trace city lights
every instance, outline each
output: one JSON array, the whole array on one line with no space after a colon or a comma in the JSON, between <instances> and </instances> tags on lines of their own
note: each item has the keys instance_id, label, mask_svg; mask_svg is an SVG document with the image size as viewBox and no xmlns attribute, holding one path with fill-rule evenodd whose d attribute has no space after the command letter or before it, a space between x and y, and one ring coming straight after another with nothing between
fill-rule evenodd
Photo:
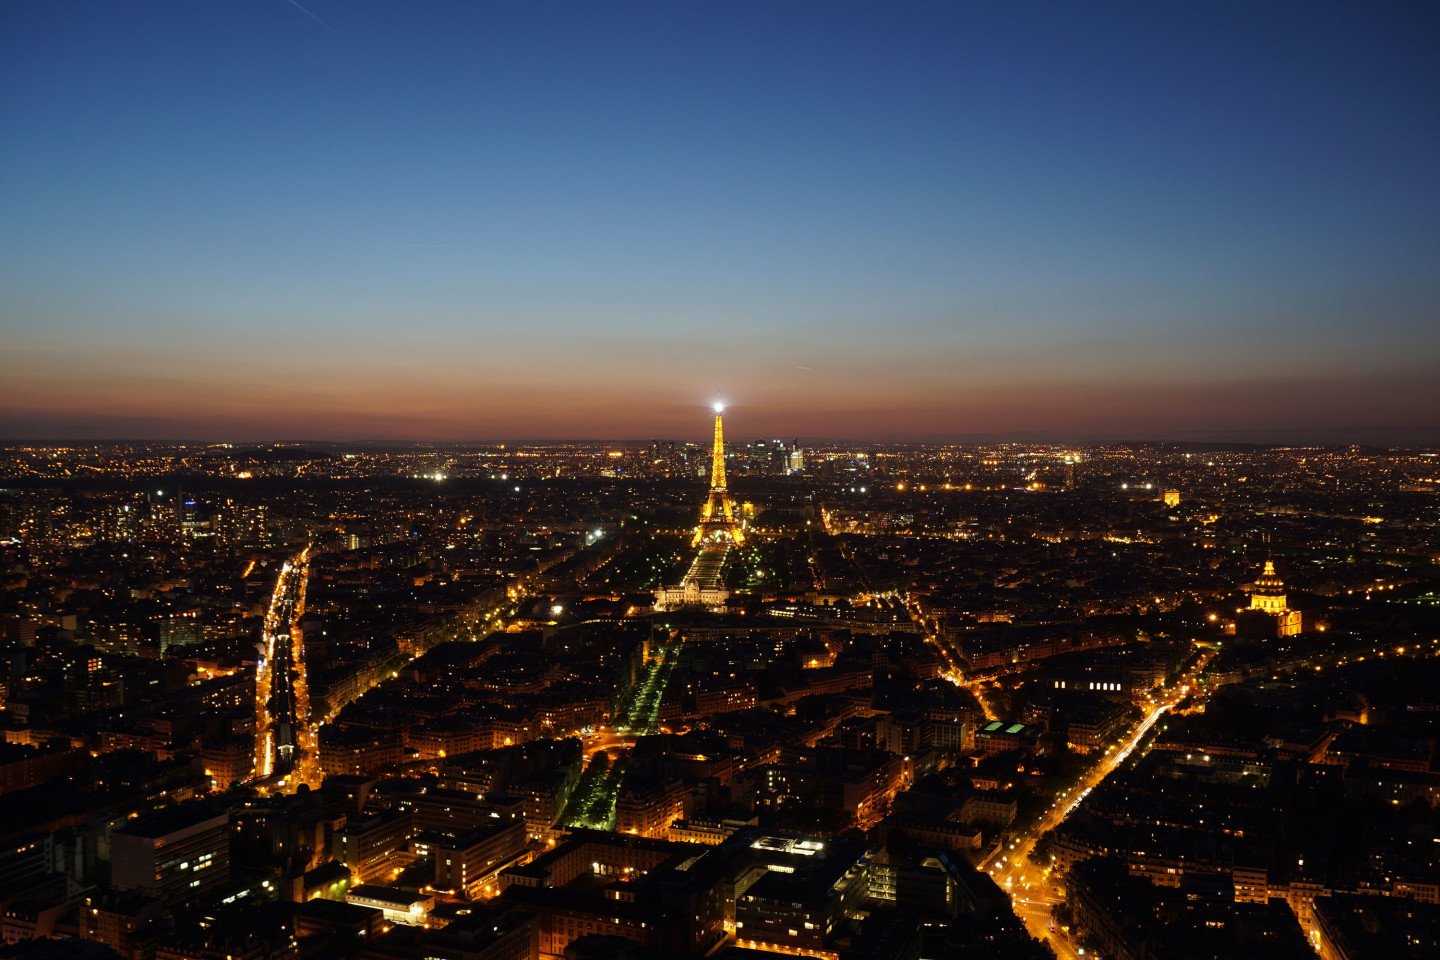
<instances>
[{"instance_id":1,"label":"city lights","mask_svg":"<svg viewBox=\"0 0 1440 960\"><path fill-rule=\"evenodd\" d=\"M1440 215L1440 11L1428 5L1108 4L411 4L348 2L78 4L15 0L0 7L6 46L0 422L0 955L133 960L942 960L1432 960L1440 955Z\"/></svg>"}]
</instances>

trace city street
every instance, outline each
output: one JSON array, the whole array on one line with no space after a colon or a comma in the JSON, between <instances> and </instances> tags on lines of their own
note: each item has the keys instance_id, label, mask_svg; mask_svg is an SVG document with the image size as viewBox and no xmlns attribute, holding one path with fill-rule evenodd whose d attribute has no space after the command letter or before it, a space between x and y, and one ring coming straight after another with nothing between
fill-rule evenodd
<instances>
[{"instance_id":1,"label":"city street","mask_svg":"<svg viewBox=\"0 0 1440 960\"><path fill-rule=\"evenodd\" d=\"M1195 683L1214 654L1206 650L1184 675L1147 705L1141 721L1107 750L1074 786L1063 791L1035 824L979 864L1010 897L1015 910L1035 937L1048 941L1061 960L1084 956L1068 934L1052 923L1052 908L1064 899L1061 887L1045 865L1033 863L1030 858L1039 839L1064 822L1094 788L1111 775L1145 739L1165 714L1194 691L1202 689Z\"/></svg>"},{"instance_id":2,"label":"city street","mask_svg":"<svg viewBox=\"0 0 1440 960\"><path fill-rule=\"evenodd\" d=\"M304 612L310 550L309 546L282 565L263 626L261 658L257 669L255 778L261 783L276 779L282 789L319 781L318 740L311 716L302 640L297 623Z\"/></svg>"}]
</instances>

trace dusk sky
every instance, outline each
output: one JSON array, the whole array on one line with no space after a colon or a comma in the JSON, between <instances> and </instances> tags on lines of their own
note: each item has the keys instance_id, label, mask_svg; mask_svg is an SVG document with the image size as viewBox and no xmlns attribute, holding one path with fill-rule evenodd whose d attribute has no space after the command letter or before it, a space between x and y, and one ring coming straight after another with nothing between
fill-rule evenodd
<instances>
[{"instance_id":1,"label":"dusk sky","mask_svg":"<svg viewBox=\"0 0 1440 960\"><path fill-rule=\"evenodd\" d=\"M438 0L6 0L0 21L0 437L205 439L707 439L710 400L729 400L731 435L886 439L975 437L1440 442L1440 6L1429 3L1234 3L442 2Z\"/></svg>"}]
</instances>

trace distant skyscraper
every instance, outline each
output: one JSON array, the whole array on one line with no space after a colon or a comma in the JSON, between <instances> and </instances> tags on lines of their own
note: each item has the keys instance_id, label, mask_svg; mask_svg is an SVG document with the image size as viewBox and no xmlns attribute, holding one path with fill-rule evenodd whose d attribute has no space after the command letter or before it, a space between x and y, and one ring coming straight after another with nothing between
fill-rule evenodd
<instances>
[{"instance_id":1,"label":"distant skyscraper","mask_svg":"<svg viewBox=\"0 0 1440 960\"><path fill-rule=\"evenodd\" d=\"M696 471L691 466L692 453L695 448L693 444L682 445L673 440L654 440L651 445L651 465L650 472L651 476L672 477L687 477L695 475Z\"/></svg>"}]
</instances>

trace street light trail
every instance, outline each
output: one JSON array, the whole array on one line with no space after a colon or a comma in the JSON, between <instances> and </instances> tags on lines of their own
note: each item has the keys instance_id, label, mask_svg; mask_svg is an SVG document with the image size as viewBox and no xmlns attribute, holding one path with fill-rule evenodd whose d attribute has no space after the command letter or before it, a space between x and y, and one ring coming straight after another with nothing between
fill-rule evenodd
<instances>
[{"instance_id":1,"label":"street light trail","mask_svg":"<svg viewBox=\"0 0 1440 960\"><path fill-rule=\"evenodd\" d=\"M318 739L311 713L302 636L298 623L304 613L310 546L282 565L263 625L256 679L256 731L254 771L255 780L262 783L278 778L280 788L294 790L301 782L313 785L319 782Z\"/></svg>"},{"instance_id":2,"label":"street light trail","mask_svg":"<svg viewBox=\"0 0 1440 960\"><path fill-rule=\"evenodd\" d=\"M943 666L942 676L956 686L966 690L975 700L987 722L1000 719L999 713L991 702L987 699L983 684L979 681L965 676L960 656L943 637L936 626L924 614L917 599L912 596L905 599L905 607L907 612L920 629L926 641L934 647L938 653Z\"/></svg>"},{"instance_id":3,"label":"street light trail","mask_svg":"<svg viewBox=\"0 0 1440 960\"><path fill-rule=\"evenodd\" d=\"M980 862L980 868L987 870L1011 900L1013 908L1034 937L1046 942L1061 960L1083 960L1086 956L1068 933L1052 926L1051 909L1063 899L1059 886L1046 867L1034 864L1029 858L1040 838L1063 823L1094 788L1108 778L1141 744L1164 715L1198 688L1195 682L1214 654L1207 652L1200 657L1183 678L1162 697L1148 706L1141 720L1128 735L1105 752L1093 767L1072 787L1062 793L1036 824Z\"/></svg>"}]
</instances>

